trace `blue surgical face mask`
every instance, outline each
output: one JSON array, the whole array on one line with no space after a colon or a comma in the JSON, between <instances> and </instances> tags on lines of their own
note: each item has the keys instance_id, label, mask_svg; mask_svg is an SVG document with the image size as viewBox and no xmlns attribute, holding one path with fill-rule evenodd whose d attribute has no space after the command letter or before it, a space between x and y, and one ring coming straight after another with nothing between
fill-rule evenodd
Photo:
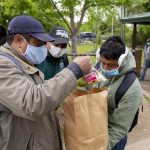
<instances>
[{"instance_id":1,"label":"blue surgical face mask","mask_svg":"<svg viewBox=\"0 0 150 150\"><path fill-rule=\"evenodd\" d=\"M103 72L106 78L111 78L116 76L119 75L118 67L117 69L109 70L105 70L101 64L102 73Z\"/></svg>"},{"instance_id":2,"label":"blue surgical face mask","mask_svg":"<svg viewBox=\"0 0 150 150\"><path fill-rule=\"evenodd\" d=\"M26 50L26 51L23 55L27 61L35 65L35 64L39 64L44 61L47 55L47 49L45 45L38 47L37 47L30 45L27 43L28 44Z\"/></svg>"}]
</instances>

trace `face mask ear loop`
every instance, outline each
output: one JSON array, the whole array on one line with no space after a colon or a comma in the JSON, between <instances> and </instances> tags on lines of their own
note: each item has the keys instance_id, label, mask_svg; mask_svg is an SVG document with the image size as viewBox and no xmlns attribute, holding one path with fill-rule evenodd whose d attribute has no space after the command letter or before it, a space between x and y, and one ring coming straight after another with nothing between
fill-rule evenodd
<instances>
[{"instance_id":1,"label":"face mask ear loop","mask_svg":"<svg viewBox=\"0 0 150 150\"><path fill-rule=\"evenodd\" d=\"M28 44L26 40L25 39L24 37L23 40L26 44Z\"/></svg>"},{"instance_id":2,"label":"face mask ear loop","mask_svg":"<svg viewBox=\"0 0 150 150\"><path fill-rule=\"evenodd\" d=\"M21 49L20 47L19 50L20 51L23 56L24 54ZM28 44L24 38L22 38L24 42Z\"/></svg>"},{"instance_id":3,"label":"face mask ear loop","mask_svg":"<svg viewBox=\"0 0 150 150\"><path fill-rule=\"evenodd\" d=\"M22 55L24 55L24 54L21 49L20 47L19 49Z\"/></svg>"}]
</instances>

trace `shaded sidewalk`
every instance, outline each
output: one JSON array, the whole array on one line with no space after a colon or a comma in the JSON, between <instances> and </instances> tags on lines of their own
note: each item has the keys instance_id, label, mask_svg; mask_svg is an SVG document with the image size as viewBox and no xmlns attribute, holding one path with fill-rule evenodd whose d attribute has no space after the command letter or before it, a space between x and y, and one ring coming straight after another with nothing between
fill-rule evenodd
<instances>
[{"instance_id":1,"label":"shaded sidewalk","mask_svg":"<svg viewBox=\"0 0 150 150\"><path fill-rule=\"evenodd\" d=\"M148 69L147 70L146 75L144 81L140 81L141 87L142 87L144 91L148 92L150 95L150 68Z\"/></svg>"},{"instance_id":2,"label":"shaded sidewalk","mask_svg":"<svg viewBox=\"0 0 150 150\"><path fill-rule=\"evenodd\" d=\"M150 138L148 138L143 140L142 140L129 145L126 147L126 150L150 150Z\"/></svg>"}]
</instances>

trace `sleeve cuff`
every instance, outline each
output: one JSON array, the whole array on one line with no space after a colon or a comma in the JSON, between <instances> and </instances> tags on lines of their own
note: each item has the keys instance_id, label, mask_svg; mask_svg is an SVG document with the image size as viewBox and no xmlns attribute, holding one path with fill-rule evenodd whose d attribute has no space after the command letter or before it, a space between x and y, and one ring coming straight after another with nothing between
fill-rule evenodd
<instances>
[{"instance_id":1,"label":"sleeve cuff","mask_svg":"<svg viewBox=\"0 0 150 150\"><path fill-rule=\"evenodd\" d=\"M78 80L79 79L83 76L83 73L79 66L74 62L70 63L67 67L68 69L72 71L72 72L75 76Z\"/></svg>"}]
</instances>

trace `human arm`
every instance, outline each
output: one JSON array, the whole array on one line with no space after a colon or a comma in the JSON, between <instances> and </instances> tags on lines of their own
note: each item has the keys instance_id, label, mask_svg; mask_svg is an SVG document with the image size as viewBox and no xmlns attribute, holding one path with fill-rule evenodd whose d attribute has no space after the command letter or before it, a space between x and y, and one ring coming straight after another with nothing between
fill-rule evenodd
<instances>
[{"instance_id":1,"label":"human arm","mask_svg":"<svg viewBox=\"0 0 150 150\"><path fill-rule=\"evenodd\" d=\"M75 76L79 75L70 70L72 69L65 69L58 74L52 79L46 81L42 84L37 85L24 74L23 76L20 71L12 61L8 59L4 59L4 57L1 57L0 66L0 82L1 86L0 91L1 95L0 99L0 103L12 111L15 115L28 119L35 120L40 117L41 117L47 113L54 110L63 100L76 86L76 80ZM83 67L82 61L80 62L75 59L74 62L80 65L81 69L81 71L85 72L89 72ZM83 70L82 67L84 68Z\"/></svg>"}]
</instances>

